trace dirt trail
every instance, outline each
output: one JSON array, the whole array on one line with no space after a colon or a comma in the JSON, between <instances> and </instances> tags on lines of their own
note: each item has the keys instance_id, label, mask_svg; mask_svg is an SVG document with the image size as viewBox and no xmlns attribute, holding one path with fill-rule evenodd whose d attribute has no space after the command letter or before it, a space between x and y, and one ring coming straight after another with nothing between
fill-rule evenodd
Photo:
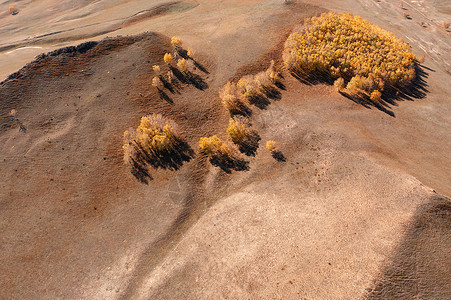
<instances>
[{"instance_id":1,"label":"dirt trail","mask_svg":"<svg viewBox=\"0 0 451 300\"><path fill-rule=\"evenodd\" d=\"M285 5L280 1L139 1L23 1L19 14L1 19L0 67L5 78L30 61L34 55L93 38L97 41L113 28L121 37L45 54L0 84L0 167L3 176L0 184L0 283L4 298L125 299L219 299L226 298L341 299L399 297L449 298L451 287L442 278L449 278L449 217L451 128L448 100L451 88L441 83L449 79L448 60L449 34L438 26L445 10L430 9L430 2L406 3L413 20L406 20L399 9L387 1L307 1ZM410 41L415 53L426 53L421 97L399 98L380 107L365 107L346 98L327 85L307 85L285 73L280 95L259 108L252 105L252 123L261 140L255 156L248 156L249 170L228 174L213 166L197 152L199 137L216 134L225 140L229 116L219 104L218 91L227 81L265 69L271 58L278 59L285 35L303 18L320 14L328 9L352 11ZM146 185L135 178L122 162L121 137L125 129L136 126L143 114L160 113L176 122L178 135L194 150L194 156L177 171L151 169ZM171 50L169 36L179 35L206 71L195 70L202 82L201 86L180 83L178 90L162 99L151 85L154 63L163 66L162 55ZM263 146L269 138L277 141L286 161L276 161ZM7 114L16 108L16 116L27 131L19 131L18 123ZM159 33L125 36L151 30ZM428 27L417 23L428 18ZM412 31L409 22L415 22L417 30ZM28 27L27 16L36 26Z\"/></svg>"}]
</instances>

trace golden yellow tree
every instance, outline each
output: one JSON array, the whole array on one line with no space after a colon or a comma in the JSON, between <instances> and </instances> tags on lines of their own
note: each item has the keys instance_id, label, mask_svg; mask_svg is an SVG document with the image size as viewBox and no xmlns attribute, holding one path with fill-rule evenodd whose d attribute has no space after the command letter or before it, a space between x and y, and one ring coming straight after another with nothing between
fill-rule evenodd
<instances>
[{"instance_id":1,"label":"golden yellow tree","mask_svg":"<svg viewBox=\"0 0 451 300\"><path fill-rule=\"evenodd\" d=\"M169 65L172 64L173 58L171 54L169 53L165 53L164 56L164 62Z\"/></svg>"},{"instance_id":2,"label":"golden yellow tree","mask_svg":"<svg viewBox=\"0 0 451 300\"><path fill-rule=\"evenodd\" d=\"M239 144L245 142L250 133L250 126L248 118L243 117L241 116L237 116L239 117L231 118L229 121L229 125L226 130L226 131L229 135L231 139L235 144Z\"/></svg>"}]
</instances>

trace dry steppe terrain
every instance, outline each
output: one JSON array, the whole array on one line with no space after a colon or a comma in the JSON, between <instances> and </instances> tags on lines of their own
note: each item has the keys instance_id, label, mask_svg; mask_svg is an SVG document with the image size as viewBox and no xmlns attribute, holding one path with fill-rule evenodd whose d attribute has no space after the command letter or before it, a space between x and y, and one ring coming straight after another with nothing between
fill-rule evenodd
<instances>
[{"instance_id":1,"label":"dry steppe terrain","mask_svg":"<svg viewBox=\"0 0 451 300\"><path fill-rule=\"evenodd\" d=\"M451 113L450 108L451 32L440 25L451 18L451 8L447 1L409 1L365 0L333 1L292 1L287 5L277 0L189 0L185 1L105 0L90 1L0 0L0 283L0 299L447 299L451 298ZM426 56L414 95L400 96L378 107L349 100L328 84L305 84L284 71L280 95L262 106L252 106L251 124L262 140L254 156L242 156L248 163L248 170L226 172L213 165L199 151L199 137L216 135L227 141L228 112L222 107L218 92L229 81L267 69L271 59L280 62L284 39L303 19L329 11L354 13L396 34L410 44L413 53ZM138 127L141 116L157 112L174 121L177 132L193 151L192 158L176 170L150 168L145 180L138 180L123 163L122 136L125 129ZM179 82L176 90L164 99L151 84L154 64L164 67L163 54L172 51L170 36L179 36L186 46L195 50L197 84ZM276 161L264 147L267 140L276 140L286 161ZM10 6L16 6L18 15L9 14ZM14 108L17 121L9 115Z\"/></svg>"}]
</instances>

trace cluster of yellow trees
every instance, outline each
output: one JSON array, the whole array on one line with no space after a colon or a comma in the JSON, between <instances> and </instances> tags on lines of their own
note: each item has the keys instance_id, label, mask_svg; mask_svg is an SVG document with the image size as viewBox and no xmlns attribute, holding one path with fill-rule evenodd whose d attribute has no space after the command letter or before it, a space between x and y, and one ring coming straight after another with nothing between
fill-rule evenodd
<instances>
[{"instance_id":1,"label":"cluster of yellow trees","mask_svg":"<svg viewBox=\"0 0 451 300\"><path fill-rule=\"evenodd\" d=\"M339 89L345 88L352 94L365 94L369 95L375 91L381 92L388 86L407 86L415 76L415 62L416 58L410 51L409 45L402 40L397 38L394 34L386 31L357 16L348 13L338 14L330 12L306 20L305 24L297 31L291 34L285 43L283 58L285 65L291 72L308 75L325 75L340 81L335 84ZM375 93L371 99L377 99L379 94Z\"/></svg>"},{"instance_id":2,"label":"cluster of yellow trees","mask_svg":"<svg viewBox=\"0 0 451 300\"><path fill-rule=\"evenodd\" d=\"M163 60L170 68L174 67L173 65L175 64L175 68L182 74L187 77L190 73L190 71L193 67L192 62L181 57L175 61L174 56L170 53L165 53L163 59ZM155 76L152 80L152 85L158 89L158 90L162 90L164 87L163 80L170 84L173 84L174 78L174 74L172 70L169 70L165 76L162 75L160 66L155 65L152 67L155 74ZM182 40L177 37L171 37L171 44L174 50L174 53L178 53L183 50L182 45ZM193 50L189 48L187 52L188 58L192 58L194 54Z\"/></svg>"},{"instance_id":3,"label":"cluster of yellow trees","mask_svg":"<svg viewBox=\"0 0 451 300\"><path fill-rule=\"evenodd\" d=\"M241 78L236 84L228 82L219 93L220 98L223 105L232 115L240 113L241 108L245 106L245 102L251 101L257 97L275 88L275 85L280 78L280 72L276 70L274 61L272 60L268 69L255 75L247 75Z\"/></svg>"},{"instance_id":4,"label":"cluster of yellow trees","mask_svg":"<svg viewBox=\"0 0 451 300\"><path fill-rule=\"evenodd\" d=\"M149 157L161 156L161 155L169 153L174 150L174 146L176 145L177 141L171 122L160 114L153 114L142 117L140 124L135 130L131 129L124 132L123 139L123 143L124 159L125 163L132 164L138 160L138 157L142 151Z\"/></svg>"},{"instance_id":5,"label":"cluster of yellow trees","mask_svg":"<svg viewBox=\"0 0 451 300\"><path fill-rule=\"evenodd\" d=\"M248 118L240 116L236 116L238 117L231 118L229 121L229 125L226 130L226 131L230 137L233 143L238 144L244 143L249 135L250 133L250 124Z\"/></svg>"},{"instance_id":6,"label":"cluster of yellow trees","mask_svg":"<svg viewBox=\"0 0 451 300\"><path fill-rule=\"evenodd\" d=\"M177 141L172 122L159 114L151 114L141 118L139 126L135 129L125 130L123 137L124 162L133 166L145 162L146 158L156 158L171 154L177 146ZM281 77L272 60L268 69L255 75L244 76L236 84L228 82L220 92L220 97L225 108L231 113L232 117L226 130L232 142L239 145L245 143L251 133L249 118L236 115L244 105L244 101L249 101L275 88L275 85ZM152 85L161 91L165 87L164 80L171 85L174 78L173 67L185 75L189 75L190 61L181 57L174 62L174 57L183 50L181 38L171 37L171 43L174 49L174 54L164 53L163 61L171 68L165 76L161 73L161 67L157 65L152 66L155 76L152 80ZM200 138L199 145L201 152L209 157L233 159L237 159L237 152L235 146L230 146L215 135ZM269 141L267 145L268 150L272 152L275 148L275 141ZM188 58L192 58L194 51L190 48L186 53Z\"/></svg>"},{"instance_id":7,"label":"cluster of yellow trees","mask_svg":"<svg viewBox=\"0 0 451 300\"><path fill-rule=\"evenodd\" d=\"M214 135L210 137L204 137L200 138L199 145L200 148L202 153L210 157L227 157L231 156L233 152L232 151L230 147L219 138L215 135Z\"/></svg>"}]
</instances>

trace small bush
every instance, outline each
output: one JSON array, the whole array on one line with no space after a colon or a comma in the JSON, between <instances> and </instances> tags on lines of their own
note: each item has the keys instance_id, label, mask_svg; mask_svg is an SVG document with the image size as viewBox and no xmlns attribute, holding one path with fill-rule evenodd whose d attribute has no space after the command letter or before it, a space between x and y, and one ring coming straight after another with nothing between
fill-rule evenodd
<instances>
[{"instance_id":1,"label":"small bush","mask_svg":"<svg viewBox=\"0 0 451 300\"><path fill-rule=\"evenodd\" d=\"M411 83L415 75L415 57L410 51L409 45L391 33L357 16L350 14L338 14L332 12L308 19L299 30L291 34L285 43L283 58L285 66L292 72L304 76L318 76L332 79L343 78L347 87L351 93L368 95L375 90L382 92L386 87L404 87Z\"/></svg>"},{"instance_id":2,"label":"small bush","mask_svg":"<svg viewBox=\"0 0 451 300\"><path fill-rule=\"evenodd\" d=\"M380 102L381 98L381 92L377 91L379 90L374 90L370 95L370 100L377 103Z\"/></svg>"},{"instance_id":3,"label":"small bush","mask_svg":"<svg viewBox=\"0 0 451 300\"><path fill-rule=\"evenodd\" d=\"M344 89L345 87L345 82L343 78L341 77L336 80L335 79L334 86L335 87L337 91L340 91Z\"/></svg>"},{"instance_id":4,"label":"small bush","mask_svg":"<svg viewBox=\"0 0 451 300\"><path fill-rule=\"evenodd\" d=\"M446 22L443 22L441 26L443 27L441 28L448 29L450 27L451 23L448 21L444 21Z\"/></svg>"},{"instance_id":5,"label":"small bush","mask_svg":"<svg viewBox=\"0 0 451 300\"><path fill-rule=\"evenodd\" d=\"M178 58L177 64L177 68L181 73L186 75L188 72L188 65L185 59L184 58L180 58L179 60Z\"/></svg>"},{"instance_id":6,"label":"small bush","mask_svg":"<svg viewBox=\"0 0 451 300\"><path fill-rule=\"evenodd\" d=\"M159 66L157 65L153 65L153 66L152 68L156 76L160 76L161 72L161 70Z\"/></svg>"},{"instance_id":7,"label":"small bush","mask_svg":"<svg viewBox=\"0 0 451 300\"><path fill-rule=\"evenodd\" d=\"M164 84L163 83L159 77L160 76L155 76L152 80L152 86L153 86L159 90L162 90L164 88Z\"/></svg>"},{"instance_id":8,"label":"small bush","mask_svg":"<svg viewBox=\"0 0 451 300\"><path fill-rule=\"evenodd\" d=\"M219 94L220 98L221 98L221 102L226 109L233 115L234 114L239 113L244 105L243 104L239 98L238 91L236 85L233 84L229 82L227 82L227 83L222 89Z\"/></svg>"},{"instance_id":9,"label":"small bush","mask_svg":"<svg viewBox=\"0 0 451 300\"><path fill-rule=\"evenodd\" d=\"M277 143L273 140L269 140L268 142L267 140L266 146L267 150L271 152L272 153L276 151L277 151Z\"/></svg>"},{"instance_id":10,"label":"small bush","mask_svg":"<svg viewBox=\"0 0 451 300\"><path fill-rule=\"evenodd\" d=\"M174 82L174 74L170 69L167 73L167 82L172 85Z\"/></svg>"},{"instance_id":11,"label":"small bush","mask_svg":"<svg viewBox=\"0 0 451 300\"><path fill-rule=\"evenodd\" d=\"M192 48L188 48L187 52L187 56L192 59L194 57L194 53L195 53L193 49Z\"/></svg>"},{"instance_id":12,"label":"small bush","mask_svg":"<svg viewBox=\"0 0 451 300\"><path fill-rule=\"evenodd\" d=\"M241 92L245 99L250 100L258 96L259 94L260 86L259 84L252 75L248 75L243 77L237 82L237 86Z\"/></svg>"},{"instance_id":13,"label":"small bush","mask_svg":"<svg viewBox=\"0 0 451 300\"><path fill-rule=\"evenodd\" d=\"M19 14L17 13L19 12L17 8L13 6L9 7L9 10L10 14L15 15Z\"/></svg>"},{"instance_id":14,"label":"small bush","mask_svg":"<svg viewBox=\"0 0 451 300\"><path fill-rule=\"evenodd\" d=\"M179 38L174 36L174 37L171 38L171 45L176 49L182 47L182 40Z\"/></svg>"},{"instance_id":15,"label":"small bush","mask_svg":"<svg viewBox=\"0 0 451 300\"><path fill-rule=\"evenodd\" d=\"M271 61L270 65L266 71L266 75L273 84L274 84L281 79L281 75L279 71L276 69L274 60L271 60Z\"/></svg>"},{"instance_id":16,"label":"small bush","mask_svg":"<svg viewBox=\"0 0 451 300\"><path fill-rule=\"evenodd\" d=\"M163 155L169 154L174 151L177 141L172 123L159 114L153 114L143 117L142 118L140 124L136 130L131 129L124 132L123 139L124 162L132 164L133 162L140 160L139 156L142 151L147 157L157 157Z\"/></svg>"},{"instance_id":17,"label":"small bush","mask_svg":"<svg viewBox=\"0 0 451 300\"><path fill-rule=\"evenodd\" d=\"M240 144L246 142L247 139L250 133L250 126L248 118L247 118L240 116L239 117L231 118L229 122L229 125L226 130L229 135L230 136L232 141L236 144Z\"/></svg>"},{"instance_id":18,"label":"small bush","mask_svg":"<svg viewBox=\"0 0 451 300\"><path fill-rule=\"evenodd\" d=\"M211 157L214 156L228 156L231 152L230 148L225 144L215 135L214 136L208 137L204 137L200 138L199 145L201 152Z\"/></svg>"},{"instance_id":19,"label":"small bush","mask_svg":"<svg viewBox=\"0 0 451 300\"><path fill-rule=\"evenodd\" d=\"M173 58L171 54L169 53L165 53L164 56L164 62L169 65L172 64Z\"/></svg>"}]
</instances>

